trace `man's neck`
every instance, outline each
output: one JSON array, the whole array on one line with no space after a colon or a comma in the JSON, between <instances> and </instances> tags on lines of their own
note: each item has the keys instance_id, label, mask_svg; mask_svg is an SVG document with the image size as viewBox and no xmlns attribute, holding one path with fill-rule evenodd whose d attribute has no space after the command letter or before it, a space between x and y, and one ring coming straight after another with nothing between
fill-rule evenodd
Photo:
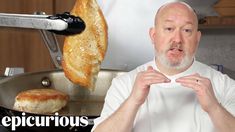
<instances>
[{"instance_id":1,"label":"man's neck","mask_svg":"<svg viewBox=\"0 0 235 132\"><path fill-rule=\"evenodd\" d=\"M192 62L191 64L185 67L180 69L172 68L167 67L163 65L158 61L156 59L155 63L156 62L157 67L161 73L162 73L169 76L175 75L185 71L192 65L193 61Z\"/></svg>"}]
</instances>

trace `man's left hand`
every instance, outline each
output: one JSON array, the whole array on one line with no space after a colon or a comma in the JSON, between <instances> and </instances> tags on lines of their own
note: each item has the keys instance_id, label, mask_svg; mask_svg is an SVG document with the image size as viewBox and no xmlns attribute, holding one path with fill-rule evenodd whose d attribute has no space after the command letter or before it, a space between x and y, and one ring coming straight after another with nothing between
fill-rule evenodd
<instances>
[{"instance_id":1,"label":"man's left hand","mask_svg":"<svg viewBox=\"0 0 235 132\"><path fill-rule=\"evenodd\" d=\"M219 103L216 98L212 87L211 81L207 78L203 77L196 73L196 74L191 75L178 78L177 80L176 78L176 82L180 83L182 86L186 87L191 88L195 91L200 104L203 109L207 112L209 112L215 109L219 106Z\"/></svg>"}]
</instances>

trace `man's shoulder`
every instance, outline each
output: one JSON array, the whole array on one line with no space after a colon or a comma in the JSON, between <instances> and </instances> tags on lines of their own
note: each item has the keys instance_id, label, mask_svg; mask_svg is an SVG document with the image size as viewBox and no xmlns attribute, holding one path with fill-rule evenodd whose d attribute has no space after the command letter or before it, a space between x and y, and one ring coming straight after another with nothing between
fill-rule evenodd
<instances>
[{"instance_id":1,"label":"man's shoulder","mask_svg":"<svg viewBox=\"0 0 235 132\"><path fill-rule=\"evenodd\" d=\"M153 68L154 62L155 61L150 61L137 67L133 70L130 72L134 72L137 73L143 71L145 71L146 70L148 66L152 66Z\"/></svg>"},{"instance_id":2,"label":"man's shoulder","mask_svg":"<svg viewBox=\"0 0 235 132\"><path fill-rule=\"evenodd\" d=\"M227 75L206 64L204 64L200 62L196 61L197 68L202 75L207 77L213 81L214 80L216 82L220 82L220 83L225 81L226 80L234 80Z\"/></svg>"},{"instance_id":3,"label":"man's shoulder","mask_svg":"<svg viewBox=\"0 0 235 132\"><path fill-rule=\"evenodd\" d=\"M142 71L145 71L146 70L148 66L153 66L154 62L155 61L148 61L150 62L146 62L146 63L141 65L137 67L128 73L132 74L136 74Z\"/></svg>"},{"instance_id":4,"label":"man's shoulder","mask_svg":"<svg viewBox=\"0 0 235 132\"><path fill-rule=\"evenodd\" d=\"M197 68L197 69L199 72L200 73L204 75L205 75L209 76L210 74L210 76L215 75L217 76L215 77L219 77L224 75L223 74L210 66L206 64L202 63L198 61L196 61L195 64Z\"/></svg>"},{"instance_id":5,"label":"man's shoulder","mask_svg":"<svg viewBox=\"0 0 235 132\"><path fill-rule=\"evenodd\" d=\"M195 61L195 65L200 68L206 69L207 70L212 68L208 65L199 61Z\"/></svg>"}]
</instances>

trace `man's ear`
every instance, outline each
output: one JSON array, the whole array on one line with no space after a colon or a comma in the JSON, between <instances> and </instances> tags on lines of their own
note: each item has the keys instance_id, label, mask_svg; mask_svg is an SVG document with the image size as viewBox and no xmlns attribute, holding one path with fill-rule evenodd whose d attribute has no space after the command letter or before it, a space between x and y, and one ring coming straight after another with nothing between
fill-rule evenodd
<instances>
[{"instance_id":1,"label":"man's ear","mask_svg":"<svg viewBox=\"0 0 235 132\"><path fill-rule=\"evenodd\" d=\"M153 27L149 29L149 35L153 44L154 44L156 32L154 27Z\"/></svg>"},{"instance_id":2,"label":"man's ear","mask_svg":"<svg viewBox=\"0 0 235 132\"><path fill-rule=\"evenodd\" d=\"M197 31L197 43L199 44L201 37L201 32L199 31Z\"/></svg>"}]
</instances>

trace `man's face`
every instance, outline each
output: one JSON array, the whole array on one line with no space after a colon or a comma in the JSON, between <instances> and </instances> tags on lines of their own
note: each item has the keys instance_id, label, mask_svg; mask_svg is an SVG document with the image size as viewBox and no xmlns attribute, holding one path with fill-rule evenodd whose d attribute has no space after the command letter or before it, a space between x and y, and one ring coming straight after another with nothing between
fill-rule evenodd
<instances>
[{"instance_id":1,"label":"man's face","mask_svg":"<svg viewBox=\"0 0 235 132\"><path fill-rule=\"evenodd\" d=\"M163 65L172 68L180 69L185 67L191 64L198 46L198 44L201 35L199 31L197 31L197 20L193 13L188 10L183 9L179 8L172 8L165 10L163 9L158 15L156 23L156 26L150 30L150 35L155 47L156 57L157 61L161 63Z\"/></svg>"}]
</instances>

